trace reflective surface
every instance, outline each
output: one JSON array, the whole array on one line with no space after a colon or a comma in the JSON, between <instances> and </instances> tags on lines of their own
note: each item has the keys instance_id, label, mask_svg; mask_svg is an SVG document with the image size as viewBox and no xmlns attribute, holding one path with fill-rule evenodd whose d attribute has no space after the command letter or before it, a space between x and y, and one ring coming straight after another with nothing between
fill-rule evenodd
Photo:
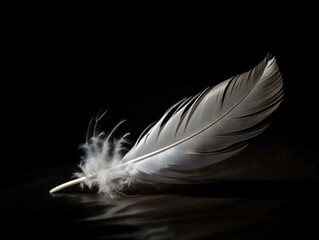
<instances>
[{"instance_id":1,"label":"reflective surface","mask_svg":"<svg viewBox=\"0 0 319 240\"><path fill-rule=\"evenodd\" d=\"M263 147L253 146L247 151L219 166L214 173L217 181L207 185L189 186L182 188L174 188L163 190L159 192L145 192L141 195L128 197L123 196L116 199L110 199L92 192L79 192L75 189L51 195L48 192L50 188L68 179L73 169L68 166L26 173L22 175L10 177L13 183L1 191L1 234L9 234L10 238L57 239L63 239L67 237L79 239L272 239L276 238L287 239L314 239L319 236L317 232L319 215L318 198L315 194L318 190L318 169L317 156L313 147L302 147L284 146L277 142L277 147L267 147L267 144L262 144Z\"/></svg>"}]
</instances>

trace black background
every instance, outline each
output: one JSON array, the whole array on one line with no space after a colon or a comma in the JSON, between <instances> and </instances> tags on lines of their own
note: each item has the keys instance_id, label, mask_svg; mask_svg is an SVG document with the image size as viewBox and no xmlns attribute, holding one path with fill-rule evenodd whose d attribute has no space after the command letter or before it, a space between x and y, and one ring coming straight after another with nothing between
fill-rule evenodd
<instances>
[{"instance_id":1,"label":"black background","mask_svg":"<svg viewBox=\"0 0 319 240\"><path fill-rule=\"evenodd\" d=\"M204 14L203 19L197 19L191 14L182 18L168 19L160 14L152 17L152 13L145 17L133 12L129 15L123 14L99 14L70 11L27 11L11 15L6 19L3 49L4 55L1 89L2 149L1 188L4 188L5 202L17 201L19 195L26 192L28 181L34 181L31 175L39 176L39 172L44 171L48 178L60 173L56 169L66 166L76 166L80 161L81 152L78 146L84 142L89 121L102 109L109 109L99 128L108 132L119 120L127 119L122 131L130 131L133 142L150 123L159 119L167 108L182 98L193 95L207 87L218 83L234 75L247 71L256 65L270 52L276 57L284 82L284 100L272 117L272 124L262 135L257 138L255 147L264 143L263 139L276 139L284 145L298 147L312 151L305 154L312 159L315 172L319 174L316 149L318 142L317 58L318 54L313 21L300 21L296 18L279 21L279 13L273 10L266 14L258 14L246 23L211 18L210 14ZM318 185L318 174L307 179L307 193L313 193ZM43 191L47 192L53 185L46 184ZM15 206L6 210L7 215L14 211ZM257 191L256 195L265 196Z\"/></svg>"},{"instance_id":2,"label":"black background","mask_svg":"<svg viewBox=\"0 0 319 240\"><path fill-rule=\"evenodd\" d=\"M5 147L4 154L10 157L3 161L7 165L11 172L45 168L63 164L75 164L79 162L79 145L84 142L88 123L100 110L109 109L107 116L100 125L103 130L108 131L120 120L127 119L126 128L131 132L133 141L146 126L160 117L168 107L182 98L193 95L207 87L218 83L234 75L249 70L261 61L268 52L275 55L284 79L285 96L282 104L274 117L274 123L268 133L309 144L315 144L317 129L316 105L317 99L316 50L315 39L311 31L304 30L302 26L284 25L275 21L265 24L254 30L253 25L227 25L220 27L191 23L165 23L160 20L148 23L142 19L134 21L120 20L100 22L97 18L89 21L78 19L71 16L57 16L44 14L13 19L6 35L5 57L1 105Z\"/></svg>"}]
</instances>

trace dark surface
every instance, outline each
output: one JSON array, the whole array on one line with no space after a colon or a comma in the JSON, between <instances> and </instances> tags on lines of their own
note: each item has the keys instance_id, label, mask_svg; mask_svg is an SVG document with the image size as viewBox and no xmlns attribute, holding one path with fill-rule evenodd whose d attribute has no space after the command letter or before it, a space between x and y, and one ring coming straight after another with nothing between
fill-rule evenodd
<instances>
[{"instance_id":1,"label":"dark surface","mask_svg":"<svg viewBox=\"0 0 319 240\"><path fill-rule=\"evenodd\" d=\"M199 28L200 24L192 28L191 24L179 25L152 23L145 20L135 23L133 18L122 23L86 24L73 18L46 14L39 16L30 14L18 16L10 21L5 47L8 52L4 67L7 72L3 80L1 100L2 126L2 140L6 143L2 146L1 191L1 234L7 238L63 239L67 237L81 239L277 239L318 239L319 211L317 194L319 187L318 129L317 53L317 43L312 30L307 31L305 25L289 24L283 25L267 16L267 23L254 30L251 25L223 26L227 33L220 32L213 26ZM79 161L82 153L77 147L85 141L86 128L91 118L101 109L109 109L107 116L101 123L100 128L108 131L121 119L128 119L123 131L131 131L133 142L145 127L160 117L169 106L181 99L195 94L207 87L218 83L233 75L249 70L261 61L268 52L276 56L279 67L283 75L285 96L281 105L273 115L270 127L258 137L239 155L220 164L215 173L216 181L208 185L191 186L159 192L145 192L140 196L109 199L94 193L72 192L51 195L47 192L56 185L69 180Z\"/></svg>"},{"instance_id":2,"label":"dark surface","mask_svg":"<svg viewBox=\"0 0 319 240\"><path fill-rule=\"evenodd\" d=\"M2 229L11 236L39 238L40 239L68 237L75 237L81 239L280 239L316 239L319 235L317 229L319 225L318 220L319 214L318 199L318 158L313 147L302 148L291 145L284 144L276 139L264 139L259 142L263 147L254 144L240 155L218 166L215 172L216 182L207 185L187 186L183 188L173 188L158 192L151 192L140 190L144 193L140 196L122 197L112 199L93 193L71 191L49 195L48 190L52 187L68 179L75 167L54 168L37 172L30 172L17 177L21 182L12 187L2 191L1 202Z\"/></svg>"}]
</instances>

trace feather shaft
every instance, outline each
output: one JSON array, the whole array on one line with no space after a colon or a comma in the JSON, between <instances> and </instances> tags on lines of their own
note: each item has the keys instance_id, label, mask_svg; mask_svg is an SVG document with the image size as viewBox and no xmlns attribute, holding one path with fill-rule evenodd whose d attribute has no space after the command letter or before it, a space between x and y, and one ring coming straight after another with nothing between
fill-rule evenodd
<instances>
[{"instance_id":1,"label":"feather shaft","mask_svg":"<svg viewBox=\"0 0 319 240\"><path fill-rule=\"evenodd\" d=\"M92 175L87 175L89 176L84 176L67 182L59 185L53 188L48 192L50 193L54 193L60 191L64 189L84 182L85 180L94 178L96 176Z\"/></svg>"}]
</instances>

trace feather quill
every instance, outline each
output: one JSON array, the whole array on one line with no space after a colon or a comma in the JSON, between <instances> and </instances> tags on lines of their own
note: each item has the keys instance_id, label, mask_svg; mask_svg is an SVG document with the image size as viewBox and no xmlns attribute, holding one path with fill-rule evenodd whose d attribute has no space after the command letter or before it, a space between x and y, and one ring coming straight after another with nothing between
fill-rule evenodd
<instances>
[{"instance_id":1,"label":"feather quill","mask_svg":"<svg viewBox=\"0 0 319 240\"><path fill-rule=\"evenodd\" d=\"M281 104L283 93L283 81L275 57L269 55L255 67L249 71L235 76L213 87L208 88L194 96L180 101L168 109L159 121L144 131L129 151L125 154L128 133L119 139L113 139L112 134L120 124L116 126L110 134L106 135L102 133L93 137L82 146L86 153L80 165L82 173L76 173L77 179L54 188L49 192L54 192L80 182L90 187L98 186L100 192L112 196L138 184L184 184L203 183L211 181L214 177L211 171L215 164L239 153L246 145L246 140L255 137L265 130L268 124L260 125Z\"/></svg>"}]
</instances>

